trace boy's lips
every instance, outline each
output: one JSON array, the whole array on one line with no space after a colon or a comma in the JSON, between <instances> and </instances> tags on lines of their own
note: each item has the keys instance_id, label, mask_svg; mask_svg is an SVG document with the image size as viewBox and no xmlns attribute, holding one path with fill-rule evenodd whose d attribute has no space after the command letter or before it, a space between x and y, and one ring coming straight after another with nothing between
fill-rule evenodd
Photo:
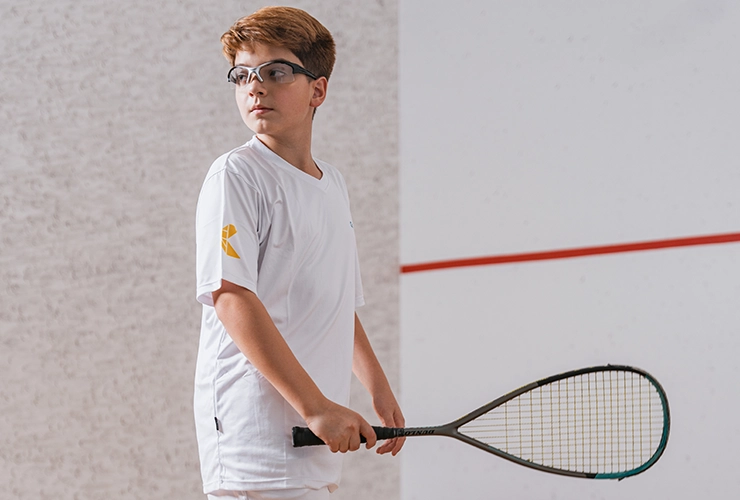
<instances>
[{"instance_id":1,"label":"boy's lips","mask_svg":"<svg viewBox=\"0 0 740 500\"><path fill-rule=\"evenodd\" d=\"M258 114L262 114L272 110L272 108L269 108L264 106L258 105L254 105L250 110L251 113Z\"/></svg>"}]
</instances>

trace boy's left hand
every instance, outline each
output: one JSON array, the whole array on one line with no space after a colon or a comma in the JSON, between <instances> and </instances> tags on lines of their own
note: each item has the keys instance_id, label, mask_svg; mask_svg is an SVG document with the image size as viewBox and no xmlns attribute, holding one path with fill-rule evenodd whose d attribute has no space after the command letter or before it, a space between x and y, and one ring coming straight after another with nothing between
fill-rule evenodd
<instances>
[{"instance_id":1,"label":"boy's left hand","mask_svg":"<svg viewBox=\"0 0 740 500\"><path fill-rule=\"evenodd\" d=\"M401 411L400 407L392 393L373 397L373 406L383 426L388 427L405 427L405 420ZM379 454L384 454L389 452L394 456L400 451L405 442L406 437L401 437L385 441L375 452Z\"/></svg>"}]
</instances>

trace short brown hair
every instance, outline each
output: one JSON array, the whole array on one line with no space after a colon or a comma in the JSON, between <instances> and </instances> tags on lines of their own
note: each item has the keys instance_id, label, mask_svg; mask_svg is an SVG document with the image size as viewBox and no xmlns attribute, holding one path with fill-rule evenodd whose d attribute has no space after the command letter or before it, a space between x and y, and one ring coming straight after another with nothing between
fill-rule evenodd
<instances>
[{"instance_id":1,"label":"short brown hair","mask_svg":"<svg viewBox=\"0 0 740 500\"><path fill-rule=\"evenodd\" d=\"M252 49L257 43L285 48L291 51L309 71L318 76L323 76L328 79L332 71L336 57L335 44L331 33L318 21L306 12L297 8L285 7L265 7L248 16L239 19L221 38L224 56L233 66L238 51Z\"/></svg>"}]
</instances>

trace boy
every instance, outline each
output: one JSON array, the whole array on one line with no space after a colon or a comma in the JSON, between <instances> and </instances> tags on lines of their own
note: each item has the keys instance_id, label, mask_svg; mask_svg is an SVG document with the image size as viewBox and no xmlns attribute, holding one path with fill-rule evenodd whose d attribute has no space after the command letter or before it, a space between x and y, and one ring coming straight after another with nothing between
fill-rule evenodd
<instances>
[{"instance_id":1,"label":"boy","mask_svg":"<svg viewBox=\"0 0 740 500\"><path fill-rule=\"evenodd\" d=\"M197 299L204 304L195 385L195 415L204 491L211 498L324 500L339 484L341 453L358 450L362 434L370 449L377 441L371 425L347 406L352 371L369 391L382 425L403 427L403 415L354 309L364 304L348 197L343 178L335 168L311 157L312 116L326 98L328 80L336 57L332 36L318 21L300 9L270 6L239 20L222 37L225 55L233 67L228 74L243 121L255 134L250 141L215 160L207 175L199 197L196 219L197 255ZM292 448L291 430L294 425L306 425L328 444L324 447ZM384 442L377 453L399 453L403 439Z\"/></svg>"}]
</instances>

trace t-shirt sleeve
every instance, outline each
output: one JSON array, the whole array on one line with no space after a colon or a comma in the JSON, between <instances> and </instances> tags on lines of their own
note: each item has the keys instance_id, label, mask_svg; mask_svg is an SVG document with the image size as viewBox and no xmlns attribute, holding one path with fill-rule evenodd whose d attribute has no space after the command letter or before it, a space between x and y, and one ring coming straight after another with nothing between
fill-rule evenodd
<instances>
[{"instance_id":1,"label":"t-shirt sleeve","mask_svg":"<svg viewBox=\"0 0 740 500\"><path fill-rule=\"evenodd\" d=\"M197 300L206 305L213 306L212 292L221 288L222 280L228 281L257 293L260 220L260 196L258 190L236 173L225 168L210 175L204 183L199 197L196 218L196 272Z\"/></svg>"}]
</instances>

